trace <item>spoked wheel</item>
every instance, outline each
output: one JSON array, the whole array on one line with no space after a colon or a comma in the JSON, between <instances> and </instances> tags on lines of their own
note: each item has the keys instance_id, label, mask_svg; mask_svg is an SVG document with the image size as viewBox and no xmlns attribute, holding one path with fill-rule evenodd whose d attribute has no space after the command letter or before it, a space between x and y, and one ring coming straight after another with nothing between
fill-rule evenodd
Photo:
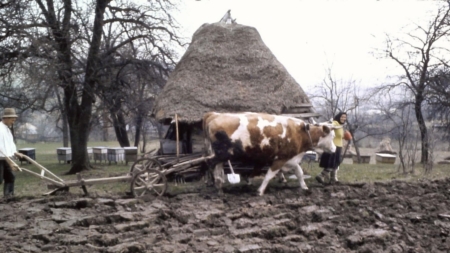
<instances>
[{"instance_id":1,"label":"spoked wheel","mask_svg":"<svg viewBox=\"0 0 450 253\"><path fill-rule=\"evenodd\" d=\"M161 171L152 168L147 168L136 173L135 172L131 182L131 191L134 197L139 198L146 196L157 196L155 197L162 196L166 192L167 188L167 180L165 176Z\"/></svg>"},{"instance_id":2,"label":"spoked wheel","mask_svg":"<svg viewBox=\"0 0 450 253\"><path fill-rule=\"evenodd\" d=\"M161 171L163 171L163 169L161 165L156 159L148 158L140 158L134 162L130 169L130 173L133 176L137 173L144 170L149 169L153 169Z\"/></svg>"}]
</instances>

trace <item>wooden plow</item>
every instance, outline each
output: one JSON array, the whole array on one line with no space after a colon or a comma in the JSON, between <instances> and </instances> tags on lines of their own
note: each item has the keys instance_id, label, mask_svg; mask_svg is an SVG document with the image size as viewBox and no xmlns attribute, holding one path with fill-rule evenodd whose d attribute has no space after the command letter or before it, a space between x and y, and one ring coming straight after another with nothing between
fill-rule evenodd
<instances>
[{"instance_id":1,"label":"wooden plow","mask_svg":"<svg viewBox=\"0 0 450 253\"><path fill-rule=\"evenodd\" d=\"M130 181L130 191L133 196L138 198L150 194L158 196L162 196L167 191L167 181L166 174L189 172L196 168L195 166L214 156L205 157L203 156L194 158L190 157L185 157L177 162L173 161L162 165L157 159L151 158L143 158L139 159L131 166L130 171L126 175L114 177L84 179L78 172L76 180L67 181L59 177L41 165L31 158L22 154L22 157L37 167L41 171L38 173L29 169L20 167L12 160L7 158L8 162L14 170L25 172L40 178L48 182L50 186L53 190L43 195L51 195L59 191L68 191L70 187L81 187L86 195L88 194L86 186L91 185L102 184L123 181Z\"/></svg>"}]
</instances>

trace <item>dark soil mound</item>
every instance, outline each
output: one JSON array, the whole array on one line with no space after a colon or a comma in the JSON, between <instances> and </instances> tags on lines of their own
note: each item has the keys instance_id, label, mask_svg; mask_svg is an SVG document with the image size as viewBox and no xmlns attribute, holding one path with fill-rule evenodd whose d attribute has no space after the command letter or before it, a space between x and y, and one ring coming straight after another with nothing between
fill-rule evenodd
<instances>
[{"instance_id":1,"label":"dark soil mound","mask_svg":"<svg viewBox=\"0 0 450 253\"><path fill-rule=\"evenodd\" d=\"M395 181L387 183L361 184L342 184L331 186L310 185L311 191L299 193L295 183L284 186L270 185L264 197L253 196L257 187L241 185L226 187L224 196L217 196L212 189L204 188L194 193L179 194L152 200L140 200L106 196L93 198L85 198L74 196L55 196L46 198L22 199L9 203L0 204L1 219L0 226L0 252L322 252L450 252L450 246L450 186L450 179L438 181L426 181L414 183Z\"/></svg>"}]
</instances>

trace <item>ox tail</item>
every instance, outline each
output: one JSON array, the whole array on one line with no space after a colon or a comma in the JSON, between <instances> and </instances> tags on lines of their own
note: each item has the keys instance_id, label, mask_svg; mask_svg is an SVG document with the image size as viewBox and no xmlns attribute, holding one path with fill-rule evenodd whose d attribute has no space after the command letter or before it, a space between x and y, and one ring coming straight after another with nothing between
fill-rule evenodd
<instances>
[{"instance_id":1,"label":"ox tail","mask_svg":"<svg viewBox=\"0 0 450 253\"><path fill-rule=\"evenodd\" d=\"M204 151L206 156L213 154L213 151L211 145L211 141L209 137L210 135L208 125L208 118L211 116L212 112L204 113L202 125L204 137Z\"/></svg>"},{"instance_id":2,"label":"ox tail","mask_svg":"<svg viewBox=\"0 0 450 253\"><path fill-rule=\"evenodd\" d=\"M204 152L205 156L213 155L214 153L211 144L210 134L210 130L208 126L209 119L212 114L213 113L209 112L204 114L203 119L202 125L204 137ZM204 175L204 180L206 185L214 185L215 180L214 179L213 170L216 164L213 157L212 159L205 160Z\"/></svg>"}]
</instances>

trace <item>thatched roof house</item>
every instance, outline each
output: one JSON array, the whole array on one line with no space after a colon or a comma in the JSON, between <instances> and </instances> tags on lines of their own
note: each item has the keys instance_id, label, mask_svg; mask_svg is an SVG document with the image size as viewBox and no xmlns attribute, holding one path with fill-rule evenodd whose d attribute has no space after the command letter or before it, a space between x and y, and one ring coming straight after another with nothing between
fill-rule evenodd
<instances>
[{"instance_id":1,"label":"thatched roof house","mask_svg":"<svg viewBox=\"0 0 450 253\"><path fill-rule=\"evenodd\" d=\"M176 146L173 141L178 131L182 153L192 153L200 150L201 146L195 147L196 141L202 142L199 131L204 113L211 111L224 112L264 112L274 114L290 114L297 117L305 118L319 116L313 109L309 99L303 90L282 65L263 42L259 34L255 28L234 23L233 24L220 23L204 24L194 33L191 44L171 74L163 90L159 95L154 106L153 115L157 120L166 124L172 121L177 113L179 125L177 132L172 124L161 143L160 153L174 153Z\"/></svg>"},{"instance_id":2,"label":"thatched roof house","mask_svg":"<svg viewBox=\"0 0 450 253\"><path fill-rule=\"evenodd\" d=\"M316 116L306 94L264 43L255 28L238 24L213 23L202 25L194 34L190 46L170 76L166 85L156 101L153 114L158 121L167 121L173 119L176 113L180 122L193 123L201 121L204 113L209 111L228 112L242 112L246 111L263 112L275 114L300 113L307 117ZM314 113L307 115L303 113Z\"/></svg>"}]
</instances>

